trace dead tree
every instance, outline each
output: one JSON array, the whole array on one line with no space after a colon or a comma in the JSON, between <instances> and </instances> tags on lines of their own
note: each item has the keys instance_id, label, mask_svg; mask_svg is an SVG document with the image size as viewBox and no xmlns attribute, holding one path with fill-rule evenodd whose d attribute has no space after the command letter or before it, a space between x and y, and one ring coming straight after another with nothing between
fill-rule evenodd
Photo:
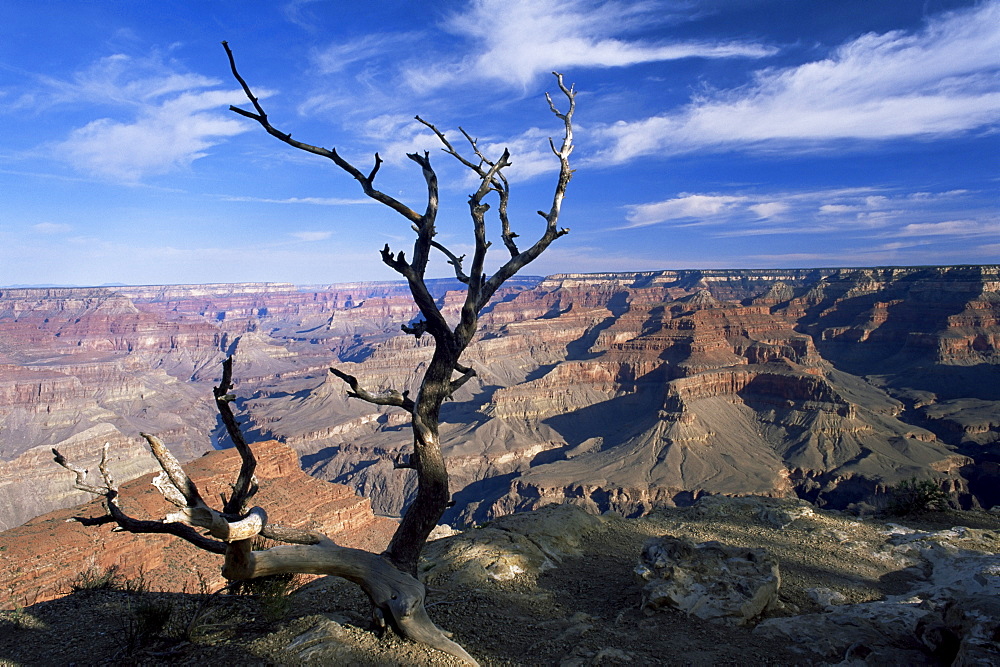
<instances>
[{"instance_id":1,"label":"dead tree","mask_svg":"<svg viewBox=\"0 0 1000 667\"><path fill-rule=\"evenodd\" d=\"M545 224L534 243L520 250L508 218L509 183L504 170L512 164L507 149L496 160L485 156L474 138L459 128L468 145L467 156L455 148L443 132L417 115L416 119L432 131L442 143L443 151L472 172L479 184L468 200L475 248L467 271L465 260L434 239L439 200L438 181L428 152L406 155L421 168L426 185L426 205L421 213L375 187L374 182L383 161L377 153L367 175L338 154L336 150L306 144L275 128L248 84L238 72L232 50L223 42L234 77L243 89L254 111L230 107L233 112L257 122L271 135L290 146L329 159L358 182L365 195L397 212L409 223L416 236L410 258L385 246L381 251L381 261L405 278L422 318L412 325L402 325L403 331L418 338L427 333L434 339L434 350L414 399L405 391L370 392L354 377L331 367L330 371L348 385L348 396L377 405L397 407L411 414L414 450L406 466L415 469L419 486L384 554L339 547L323 535L269 524L263 508L245 509L256 490L253 454L241 435L229 405L232 400L231 359L225 363L222 382L215 390L217 406L243 462L233 493L221 510L211 509L163 443L153 435L143 434L163 470L154 483L167 499L181 509L160 521L140 520L126 515L117 504L117 488L102 459L103 487L86 484L85 472L70 465L53 449L57 462L77 473L76 487L104 497L110 518L124 531L172 533L203 549L225 555L223 575L232 581L282 573L308 573L340 576L358 584L370 597L376 615L404 636L475 663L471 657L432 623L424 608L425 587L416 579L417 563L425 542L450 503L448 476L438 437L441 404L476 374L460 359L475 336L481 311L503 283L536 258L556 239L569 231L557 225L571 172L569 158L573 148L572 119L575 108L575 91L555 72L558 86L569 102L564 114L546 94L550 110L563 122L564 132L560 146L550 139L550 146L560 165L550 209L538 212ZM441 252L467 290L457 325L449 325L426 285L425 274L432 251ZM509 256L491 276L486 275L488 197L496 195L500 236ZM252 552L251 540L258 534L287 544ZM207 529L208 536L201 535L195 528Z\"/></svg>"}]
</instances>

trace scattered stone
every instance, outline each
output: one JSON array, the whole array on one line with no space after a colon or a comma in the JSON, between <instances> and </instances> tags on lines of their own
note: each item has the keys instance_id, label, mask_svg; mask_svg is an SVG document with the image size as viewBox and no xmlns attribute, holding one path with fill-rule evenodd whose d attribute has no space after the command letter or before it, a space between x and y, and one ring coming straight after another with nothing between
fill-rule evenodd
<instances>
[{"instance_id":1,"label":"scattered stone","mask_svg":"<svg viewBox=\"0 0 1000 667\"><path fill-rule=\"evenodd\" d=\"M813 516L815 513L812 507L803 502L803 504L797 505L775 507L766 505L762 505L758 513L759 520L766 524L782 529L786 528L799 519Z\"/></svg>"},{"instance_id":2,"label":"scattered stone","mask_svg":"<svg viewBox=\"0 0 1000 667\"><path fill-rule=\"evenodd\" d=\"M799 651L823 660L861 659L869 664L926 662L925 649L947 665L1000 665L1000 555L988 552L990 544L997 544L997 533L959 526L944 530L924 531L889 523L884 533L888 543L873 554L917 572L921 564L927 576L915 577L913 587L905 595L891 596L885 601L849 605L835 603L829 589L813 588L806 591L814 600L829 607L824 613L769 619L759 624L753 632L762 636L794 640ZM976 547L975 552L963 547Z\"/></svg>"},{"instance_id":3,"label":"scattered stone","mask_svg":"<svg viewBox=\"0 0 1000 667\"><path fill-rule=\"evenodd\" d=\"M431 532L428 537L427 542L434 541L455 535L461 533L461 531L453 528L453 527L447 524L438 524Z\"/></svg>"},{"instance_id":4,"label":"scattered stone","mask_svg":"<svg viewBox=\"0 0 1000 667\"><path fill-rule=\"evenodd\" d=\"M1000 665L1000 600L994 595L977 594L957 599L944 609L943 624L960 640L952 665Z\"/></svg>"},{"instance_id":5,"label":"scattered stone","mask_svg":"<svg viewBox=\"0 0 1000 667\"><path fill-rule=\"evenodd\" d=\"M594 656L593 664L597 665L606 664L624 664L632 662L632 657L628 652L614 648L603 648Z\"/></svg>"},{"instance_id":6,"label":"scattered stone","mask_svg":"<svg viewBox=\"0 0 1000 667\"><path fill-rule=\"evenodd\" d=\"M666 536L650 539L644 546L636 574L645 583L642 594L642 609L652 611L664 607L676 609L699 618L743 625L757 618L767 609L778 605L777 595L780 584L778 564L765 550L730 547L714 541L697 544L682 538Z\"/></svg>"}]
</instances>

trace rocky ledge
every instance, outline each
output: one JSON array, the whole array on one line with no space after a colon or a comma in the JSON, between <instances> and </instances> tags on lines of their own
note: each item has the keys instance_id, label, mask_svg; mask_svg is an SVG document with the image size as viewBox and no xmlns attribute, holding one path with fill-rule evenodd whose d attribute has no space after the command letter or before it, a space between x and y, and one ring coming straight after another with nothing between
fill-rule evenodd
<instances>
[{"instance_id":1,"label":"rocky ledge","mask_svg":"<svg viewBox=\"0 0 1000 667\"><path fill-rule=\"evenodd\" d=\"M428 613L483 665L556 664L565 666L682 663L697 667L738 662L745 665L805 664L896 665L994 665L1000 658L997 650L1000 516L984 512L937 512L892 522L823 510L798 500L705 497L690 507L662 509L638 519L595 515L565 504L515 515L429 543L420 571L430 590ZM266 607L243 596L209 596L91 591L0 613L0 657L19 664L90 664L117 657L118 661L227 664L236 656L243 662L268 664L457 665L457 660L387 634L379 640L369 629L370 611L364 596L353 584L327 576L290 594L281 614L265 619ZM146 608L169 611L169 622L159 630L127 633ZM718 553L740 561L719 568Z\"/></svg>"}]
</instances>

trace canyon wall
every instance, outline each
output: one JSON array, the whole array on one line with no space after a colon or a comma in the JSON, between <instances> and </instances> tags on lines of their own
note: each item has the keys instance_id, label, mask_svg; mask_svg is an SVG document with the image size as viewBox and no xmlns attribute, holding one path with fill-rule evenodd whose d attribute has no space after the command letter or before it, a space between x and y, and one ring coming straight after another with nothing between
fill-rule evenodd
<instances>
[{"instance_id":1,"label":"canyon wall","mask_svg":"<svg viewBox=\"0 0 1000 667\"><path fill-rule=\"evenodd\" d=\"M444 408L442 432L456 504L445 518L454 522L479 522L504 513L565 501L637 515L660 505L688 503L704 493L794 495L839 508L914 476L936 478L965 506L1000 503L996 480L1000 451L1000 266L959 266L911 268L675 271L558 275L514 282L488 306L466 359L479 373ZM36 514L80 501L47 458L48 447L59 446L84 461L109 440L123 479L153 468L138 432L157 432L183 461L226 444L211 404L223 357L236 354L237 408L251 441L282 440L299 454L301 466L317 478L348 484L386 514L398 513L413 489L410 474L392 466L411 447L407 414L346 398L345 387L326 370L333 364L358 377L369 390L413 389L433 342L399 332L418 313L399 282L303 287L265 284L0 290L0 507L0 528L15 526ZM446 316L455 318L461 303L455 280L433 285Z\"/></svg>"},{"instance_id":2,"label":"canyon wall","mask_svg":"<svg viewBox=\"0 0 1000 667\"><path fill-rule=\"evenodd\" d=\"M86 520L101 517L106 513L100 501L92 501L80 506L54 511L0 534L0 553L7 566L0 568L0 608L26 606L65 595L81 577L100 575L114 567L122 578L134 583L143 582L150 590L182 592L213 592L227 583L221 576L222 556L202 551L175 536L159 534L138 535L113 531L113 524L87 525ZM369 501L355 495L349 487L325 483L302 473L296 455L289 447L273 441L253 444L252 448L258 461L257 476L260 487L254 502L267 508L269 520L282 525L319 531L333 538L339 545L378 551L385 548L397 523L373 515ZM240 458L234 449L212 452L191 462L185 468L206 499L228 491L239 470ZM151 484L152 475L145 475L120 487L122 508L137 519L160 519L174 509Z\"/></svg>"}]
</instances>

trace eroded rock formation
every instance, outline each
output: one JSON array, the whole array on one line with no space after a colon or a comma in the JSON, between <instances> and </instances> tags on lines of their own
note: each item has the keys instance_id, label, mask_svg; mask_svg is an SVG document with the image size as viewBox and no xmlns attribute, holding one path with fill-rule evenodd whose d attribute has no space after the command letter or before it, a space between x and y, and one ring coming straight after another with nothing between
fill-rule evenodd
<instances>
[{"instance_id":1,"label":"eroded rock formation","mask_svg":"<svg viewBox=\"0 0 1000 667\"><path fill-rule=\"evenodd\" d=\"M445 408L442 430L456 504L446 520L461 523L565 501L630 515L712 494L795 496L835 507L845 506L911 477L934 477L963 505L999 503L1000 421L1000 266L972 266L929 268L691 271L561 275L515 284L488 307L467 359L479 373ZM402 285L388 282L303 288L271 284L0 291L0 480L0 527L15 525L37 512L78 500L45 475L35 478L46 447L107 439L129 452L133 467L147 461L137 433L154 431L184 460L225 444L209 400L222 357L235 352L238 404L251 440L282 439L298 452L304 469L324 479L346 483L371 499L379 512L397 513L413 489L407 473L393 467L408 452L407 414L346 399L343 383L327 374L330 364L354 375L369 389L414 389L415 371L430 355L429 343L398 331L417 314ZM446 314L454 315L454 281L442 281L434 287Z\"/></svg>"}]
</instances>

